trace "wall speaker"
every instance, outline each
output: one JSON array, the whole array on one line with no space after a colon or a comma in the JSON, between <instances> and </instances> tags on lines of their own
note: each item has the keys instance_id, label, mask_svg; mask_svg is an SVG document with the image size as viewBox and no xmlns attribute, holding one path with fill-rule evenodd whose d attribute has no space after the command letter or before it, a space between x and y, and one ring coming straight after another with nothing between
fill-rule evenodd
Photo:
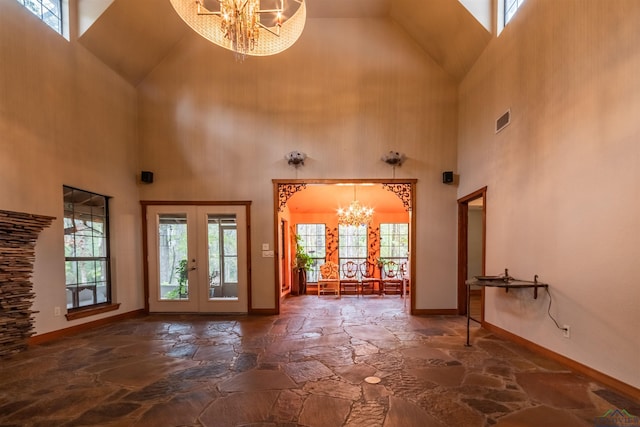
<instances>
[{"instance_id":1,"label":"wall speaker","mask_svg":"<svg viewBox=\"0 0 640 427\"><path fill-rule=\"evenodd\" d=\"M454 179L454 175L452 171L444 171L442 175L442 180L444 184L449 184L453 183Z\"/></svg>"},{"instance_id":2,"label":"wall speaker","mask_svg":"<svg viewBox=\"0 0 640 427\"><path fill-rule=\"evenodd\" d=\"M153 183L153 172L147 171L142 171L141 174L141 182L146 183Z\"/></svg>"}]
</instances>

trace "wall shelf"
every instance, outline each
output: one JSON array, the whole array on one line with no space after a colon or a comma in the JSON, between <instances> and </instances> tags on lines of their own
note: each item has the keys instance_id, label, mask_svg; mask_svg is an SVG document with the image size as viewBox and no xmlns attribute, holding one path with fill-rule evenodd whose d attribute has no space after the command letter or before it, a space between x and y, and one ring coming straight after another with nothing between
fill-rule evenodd
<instances>
[{"instance_id":1,"label":"wall shelf","mask_svg":"<svg viewBox=\"0 0 640 427\"><path fill-rule=\"evenodd\" d=\"M506 293L511 289L533 289L533 298L537 300L539 288L548 289L549 285L545 283L538 282L538 275L535 275L533 281L531 281L516 279L510 276L507 269L505 269L505 274L501 276L477 276L465 282L467 291L467 337L466 346L470 346L470 338L469 334L470 322L472 320L478 323L482 323L480 321L470 316L470 291L472 287L487 287L504 288Z\"/></svg>"}]
</instances>

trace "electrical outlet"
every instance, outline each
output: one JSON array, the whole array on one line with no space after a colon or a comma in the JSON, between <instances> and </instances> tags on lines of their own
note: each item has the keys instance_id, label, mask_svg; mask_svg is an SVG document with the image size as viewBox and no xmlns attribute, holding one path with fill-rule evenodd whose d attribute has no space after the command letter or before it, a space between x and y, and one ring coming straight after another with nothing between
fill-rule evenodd
<instances>
[{"instance_id":1,"label":"electrical outlet","mask_svg":"<svg viewBox=\"0 0 640 427\"><path fill-rule=\"evenodd\" d=\"M570 338L570 326L568 325L563 325L563 336L566 338Z\"/></svg>"},{"instance_id":2,"label":"electrical outlet","mask_svg":"<svg viewBox=\"0 0 640 427\"><path fill-rule=\"evenodd\" d=\"M57 307L54 307L54 316L60 316L61 314L61 308L59 306L55 306Z\"/></svg>"}]
</instances>

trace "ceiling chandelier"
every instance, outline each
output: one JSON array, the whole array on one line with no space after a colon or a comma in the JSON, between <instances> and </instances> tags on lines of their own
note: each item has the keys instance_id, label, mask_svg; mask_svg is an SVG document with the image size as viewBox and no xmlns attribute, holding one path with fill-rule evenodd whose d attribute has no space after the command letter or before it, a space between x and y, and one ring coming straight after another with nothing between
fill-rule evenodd
<instances>
[{"instance_id":1,"label":"ceiling chandelier","mask_svg":"<svg viewBox=\"0 0 640 427\"><path fill-rule=\"evenodd\" d=\"M294 7L285 7L285 0L268 0L274 7L261 10L261 0L170 0L172 5L180 17L195 31L208 40L235 53L238 59L244 59L245 55L254 56L265 56L277 54L291 47L301 35L306 21L306 9L305 0L288 0L288 3L298 4L297 10L293 11Z\"/></svg>"},{"instance_id":2,"label":"ceiling chandelier","mask_svg":"<svg viewBox=\"0 0 640 427\"><path fill-rule=\"evenodd\" d=\"M356 187L354 184L354 199L348 208L346 209L339 208L337 212L338 218L338 222L340 225L353 226L366 226L371 222L374 211L372 208L361 206L356 197Z\"/></svg>"}]
</instances>

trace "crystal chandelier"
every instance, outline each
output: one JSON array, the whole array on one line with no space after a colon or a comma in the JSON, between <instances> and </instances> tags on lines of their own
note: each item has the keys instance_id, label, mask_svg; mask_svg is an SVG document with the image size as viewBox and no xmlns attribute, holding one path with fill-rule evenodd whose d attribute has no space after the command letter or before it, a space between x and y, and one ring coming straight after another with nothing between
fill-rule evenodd
<instances>
[{"instance_id":1,"label":"crystal chandelier","mask_svg":"<svg viewBox=\"0 0 640 427\"><path fill-rule=\"evenodd\" d=\"M246 53L253 50L258 41L260 30L260 0L220 0L220 14L223 18L221 28L226 38L230 40L234 51L246 55ZM279 34L279 30L281 25L283 8L281 2L281 7L277 9L276 34ZM205 9L202 1L198 1L199 12L200 16L213 13Z\"/></svg>"},{"instance_id":2,"label":"crystal chandelier","mask_svg":"<svg viewBox=\"0 0 640 427\"><path fill-rule=\"evenodd\" d=\"M292 14L285 5L285 0L268 0L275 4L273 8L261 9L260 0L202 0L170 0L178 15L195 31L210 41L234 52L237 58L242 59L247 55L252 56L264 56L276 54L285 50L295 43L303 31L306 19L306 9L305 0L287 0L300 5ZM218 11L213 8L217 3ZM290 12L292 16L286 17Z\"/></svg>"},{"instance_id":3,"label":"crystal chandelier","mask_svg":"<svg viewBox=\"0 0 640 427\"><path fill-rule=\"evenodd\" d=\"M372 208L361 206L359 202L356 198L356 188L354 185L354 199L348 208L346 209L339 208L337 212L338 218L338 222L340 225L353 226L367 225L371 222L374 211Z\"/></svg>"}]
</instances>

